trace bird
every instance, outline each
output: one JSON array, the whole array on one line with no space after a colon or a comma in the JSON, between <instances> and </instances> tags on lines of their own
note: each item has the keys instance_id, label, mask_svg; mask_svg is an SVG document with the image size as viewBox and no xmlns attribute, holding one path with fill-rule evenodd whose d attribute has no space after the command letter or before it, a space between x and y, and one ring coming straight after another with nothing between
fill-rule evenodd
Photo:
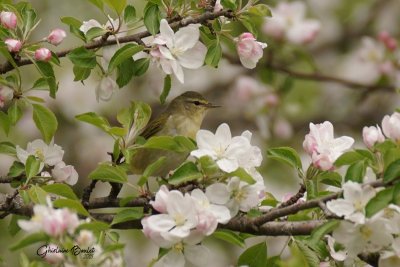
<instances>
[{"instance_id":1,"label":"bird","mask_svg":"<svg viewBox=\"0 0 400 267\"><path fill-rule=\"evenodd\" d=\"M208 110L221 106L212 104L199 93L192 91L187 91L172 100L166 109L159 115L150 121L140 134L146 140L153 136L184 136L190 138L195 139L197 133ZM162 156L166 156L166 161L152 176L157 176L166 177L172 171L185 161L189 154L188 152L178 153L178 152L147 148L138 148L136 152L132 157L130 161L131 170L133 174L143 174L146 167L157 160Z\"/></svg>"}]
</instances>

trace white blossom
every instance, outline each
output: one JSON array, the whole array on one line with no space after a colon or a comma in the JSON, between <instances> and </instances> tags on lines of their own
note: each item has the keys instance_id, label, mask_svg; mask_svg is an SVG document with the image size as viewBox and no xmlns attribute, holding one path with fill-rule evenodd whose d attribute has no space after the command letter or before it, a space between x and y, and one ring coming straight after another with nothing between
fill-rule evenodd
<instances>
[{"instance_id":1,"label":"white blossom","mask_svg":"<svg viewBox=\"0 0 400 267\"><path fill-rule=\"evenodd\" d=\"M78 179L78 174L73 166L69 165L67 165L63 162L59 162L61 163L56 164L52 171L52 175L55 181L58 182L64 182L70 185L74 185L77 183Z\"/></svg>"},{"instance_id":2,"label":"white blossom","mask_svg":"<svg viewBox=\"0 0 400 267\"><path fill-rule=\"evenodd\" d=\"M382 123L382 129L384 134L389 138L396 142L400 142L400 113L396 112L394 112L391 116L387 115L383 118Z\"/></svg>"},{"instance_id":3,"label":"white blossom","mask_svg":"<svg viewBox=\"0 0 400 267\"><path fill-rule=\"evenodd\" d=\"M200 25L196 24L192 24L180 29L175 34L166 20L162 19L160 23L160 34L154 39L153 44L155 47L150 54L160 65L163 70L166 74L174 74L181 83L184 83L184 75L182 67L190 69L196 69L202 66L208 49L199 41L200 33L199 29Z\"/></svg>"},{"instance_id":4,"label":"white blossom","mask_svg":"<svg viewBox=\"0 0 400 267\"><path fill-rule=\"evenodd\" d=\"M343 186L343 199L338 199L327 202L327 208L332 212L339 216L344 216L344 218L351 221L357 223L362 224L366 221L365 214L365 207L370 200L376 195L375 189L368 185L362 186L361 184L351 181L347 181Z\"/></svg>"},{"instance_id":5,"label":"white blossom","mask_svg":"<svg viewBox=\"0 0 400 267\"><path fill-rule=\"evenodd\" d=\"M203 156L209 156L214 160L215 160L220 169L229 173L234 171L241 167L248 169L254 167L260 166L262 159L261 152L259 148L251 145L250 142L251 133L247 131L241 136L232 137L230 129L227 124L224 123L219 126L214 135L212 132L205 130L199 130L196 135L196 138L198 149L191 152L191 155L197 158L201 158Z\"/></svg>"}]
</instances>

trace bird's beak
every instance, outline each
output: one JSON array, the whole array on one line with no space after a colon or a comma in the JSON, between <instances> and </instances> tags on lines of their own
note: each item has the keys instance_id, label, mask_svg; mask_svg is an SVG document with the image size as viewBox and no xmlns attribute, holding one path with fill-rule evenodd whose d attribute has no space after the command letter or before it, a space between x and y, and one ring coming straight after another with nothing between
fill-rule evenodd
<instances>
[{"instance_id":1,"label":"bird's beak","mask_svg":"<svg viewBox=\"0 0 400 267\"><path fill-rule=\"evenodd\" d=\"M210 108L218 108L222 106L219 105L215 105L211 103L208 103L204 105L205 107Z\"/></svg>"}]
</instances>

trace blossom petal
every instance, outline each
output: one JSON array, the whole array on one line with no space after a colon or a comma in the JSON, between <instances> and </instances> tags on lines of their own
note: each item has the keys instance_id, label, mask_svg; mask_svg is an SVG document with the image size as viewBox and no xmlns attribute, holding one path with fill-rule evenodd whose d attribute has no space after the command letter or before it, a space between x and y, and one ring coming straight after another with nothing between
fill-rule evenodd
<instances>
[{"instance_id":1,"label":"blossom petal","mask_svg":"<svg viewBox=\"0 0 400 267\"><path fill-rule=\"evenodd\" d=\"M238 169L239 167L238 161L235 159L231 159L223 158L219 160L218 159L217 164L221 170L225 172L230 173Z\"/></svg>"},{"instance_id":2,"label":"blossom petal","mask_svg":"<svg viewBox=\"0 0 400 267\"><path fill-rule=\"evenodd\" d=\"M209 256L209 251L205 246L201 245L196 245L192 246L187 244L184 248L184 255L187 260L195 266L208 266Z\"/></svg>"},{"instance_id":3,"label":"blossom petal","mask_svg":"<svg viewBox=\"0 0 400 267\"><path fill-rule=\"evenodd\" d=\"M184 67L190 69L195 69L199 68L204 64L204 60L207 52L207 49L205 45L200 42L197 42L195 46L193 48L189 49L184 53L182 55L178 56L179 63Z\"/></svg>"},{"instance_id":4,"label":"blossom petal","mask_svg":"<svg viewBox=\"0 0 400 267\"><path fill-rule=\"evenodd\" d=\"M184 255L180 252L177 251L173 249L170 251L165 255L157 262L152 266L157 267L184 267L185 265L185 260Z\"/></svg>"},{"instance_id":5,"label":"blossom petal","mask_svg":"<svg viewBox=\"0 0 400 267\"><path fill-rule=\"evenodd\" d=\"M346 200L342 199L336 199L338 200L334 200L327 202L327 208L332 212L339 216L347 216L353 213L354 211L354 207L352 203Z\"/></svg>"},{"instance_id":6,"label":"blossom petal","mask_svg":"<svg viewBox=\"0 0 400 267\"><path fill-rule=\"evenodd\" d=\"M227 203L230 197L230 193L226 184L220 183L216 183L211 185L206 188L206 195L209 200L213 203L222 205Z\"/></svg>"},{"instance_id":7,"label":"blossom petal","mask_svg":"<svg viewBox=\"0 0 400 267\"><path fill-rule=\"evenodd\" d=\"M175 33L175 47L182 51L186 51L194 47L198 41L200 36L199 25L194 25L192 24L188 26L180 29Z\"/></svg>"},{"instance_id":8,"label":"blossom petal","mask_svg":"<svg viewBox=\"0 0 400 267\"><path fill-rule=\"evenodd\" d=\"M169 25L167 21L168 20L162 19L160 23L160 34L165 42L168 48L170 48L173 46L174 38L175 35L172 29Z\"/></svg>"}]
</instances>

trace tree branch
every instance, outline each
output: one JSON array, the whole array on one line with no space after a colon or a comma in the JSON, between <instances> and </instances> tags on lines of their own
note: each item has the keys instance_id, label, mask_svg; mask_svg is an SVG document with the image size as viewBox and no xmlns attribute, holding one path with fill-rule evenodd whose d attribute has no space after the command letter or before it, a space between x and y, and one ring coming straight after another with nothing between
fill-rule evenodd
<instances>
[{"instance_id":1,"label":"tree branch","mask_svg":"<svg viewBox=\"0 0 400 267\"><path fill-rule=\"evenodd\" d=\"M190 18L183 18L178 21L170 23L171 28L176 29L184 27L191 24L203 23L209 20L212 20L221 17L234 18L235 16L234 12L229 10L224 10L216 12L206 12L198 17ZM102 39L84 45L85 48L90 50L112 45L131 42L142 43L142 39L151 36L151 33L147 31L143 31L135 34L108 40ZM7 73L15 68L8 62L0 66L0 74ZM72 48L61 51L55 53L59 58L64 57L75 48L70 49ZM28 59L22 59L15 63L19 66L22 66L32 64L32 62Z\"/></svg>"}]
</instances>

